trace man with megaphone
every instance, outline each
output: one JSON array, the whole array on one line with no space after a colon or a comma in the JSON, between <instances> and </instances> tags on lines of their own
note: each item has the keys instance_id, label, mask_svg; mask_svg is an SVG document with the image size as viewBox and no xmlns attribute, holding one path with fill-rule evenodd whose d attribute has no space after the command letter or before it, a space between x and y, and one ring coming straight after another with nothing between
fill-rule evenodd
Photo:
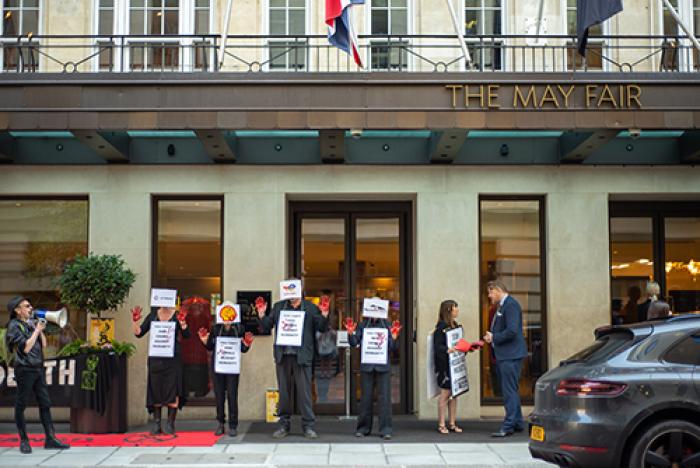
<instances>
[{"instance_id":1,"label":"man with megaphone","mask_svg":"<svg viewBox=\"0 0 700 468\"><path fill-rule=\"evenodd\" d=\"M43 349L46 345L46 338L43 332L46 326L46 318L29 321L32 314L33 308L28 300L21 296L16 296L9 301L7 306L10 317L6 338L9 350L12 354L15 379L17 383L17 393L15 407L15 420L20 438L20 449L21 453L27 454L32 452L27 433L24 412L27 400L33 391L39 406L40 418L45 431L45 449L69 449L69 445L63 443L56 438L50 411L51 404L45 379L45 372L43 362Z\"/></svg>"}]
</instances>

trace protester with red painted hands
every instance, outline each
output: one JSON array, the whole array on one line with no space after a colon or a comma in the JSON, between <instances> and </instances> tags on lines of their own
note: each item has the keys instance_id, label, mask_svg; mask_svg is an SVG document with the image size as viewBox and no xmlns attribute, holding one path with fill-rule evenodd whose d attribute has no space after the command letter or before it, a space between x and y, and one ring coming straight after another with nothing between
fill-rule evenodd
<instances>
[{"instance_id":1,"label":"protester with red painted hands","mask_svg":"<svg viewBox=\"0 0 700 468\"><path fill-rule=\"evenodd\" d=\"M244 333L244 328L241 323L226 322L215 324L210 331L200 327L198 332L199 338L208 351L212 351L211 364L216 404L216 416L218 423L215 435L222 435L225 430L225 421L224 400L228 398L228 419L229 435L234 438L237 434L238 416L238 390L240 374L228 373L220 373L216 371L216 343L219 338L226 337L241 338L241 344L240 349L241 353L247 353L253 342L253 334L249 332Z\"/></svg>"},{"instance_id":2,"label":"protester with red painted hands","mask_svg":"<svg viewBox=\"0 0 700 468\"><path fill-rule=\"evenodd\" d=\"M153 324L157 322L173 323L174 336L171 336L168 345L171 349L171 356L151 356L151 346L149 346L148 370L146 400L146 406L149 413L153 413L154 417L151 434L156 435L162 433L175 435L175 422L178 409L182 409L186 402L186 394L184 389L180 345L178 337L187 338L191 336L186 320L187 316L185 312L180 312L174 307L152 307L150 312L139 325L143 312L139 305L131 309L133 333L136 337L141 338L151 331ZM165 405L168 409L168 417L164 429L161 424L162 418L162 409Z\"/></svg>"},{"instance_id":3,"label":"protester with red painted hands","mask_svg":"<svg viewBox=\"0 0 700 468\"><path fill-rule=\"evenodd\" d=\"M362 354L363 340L368 340L372 336L381 336L382 341L384 335L377 335L376 329L387 329L388 344L381 350L385 350L381 359L363 360L361 356L361 385L362 391L357 425L355 433L356 437L364 437L371 434L373 422L373 392L376 385L377 393L377 404L379 415L379 435L386 440L391 439L393 434L392 419L391 384L391 366L389 357L390 353L398 351L398 340L402 326L397 319L390 324L389 319L365 317L359 325L354 322L352 318L348 317L345 320L345 327L348 332L348 340L351 347L359 347ZM379 348L374 342L373 348ZM369 342L364 345L369 346Z\"/></svg>"},{"instance_id":4,"label":"protester with red painted hands","mask_svg":"<svg viewBox=\"0 0 700 468\"><path fill-rule=\"evenodd\" d=\"M318 436L314 428L315 420L311 395L312 368L315 351L316 332L325 332L328 328L329 308L319 309L314 303L303 299L303 282L297 297L279 301L274 304L270 313L266 315L267 305L264 300L255 300L255 306L261 327L267 334L275 327L275 338L273 350L279 392L278 413L279 417L278 428L273 434L274 439L285 438L289 433L293 408L291 395L296 395L298 408L302 418L303 436L315 440ZM300 323L295 321L293 317L303 316ZM280 338L285 339L285 344L280 344Z\"/></svg>"}]
</instances>

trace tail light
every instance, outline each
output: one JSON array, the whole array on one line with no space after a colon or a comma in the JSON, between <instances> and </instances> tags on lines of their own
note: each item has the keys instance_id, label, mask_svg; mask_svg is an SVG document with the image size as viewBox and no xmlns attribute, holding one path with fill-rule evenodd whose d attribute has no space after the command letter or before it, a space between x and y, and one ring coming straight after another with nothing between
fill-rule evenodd
<instances>
[{"instance_id":1,"label":"tail light","mask_svg":"<svg viewBox=\"0 0 700 468\"><path fill-rule=\"evenodd\" d=\"M615 396L621 394L627 388L627 384L614 382L597 381L582 379L567 379L559 382L556 393L560 396Z\"/></svg>"}]
</instances>

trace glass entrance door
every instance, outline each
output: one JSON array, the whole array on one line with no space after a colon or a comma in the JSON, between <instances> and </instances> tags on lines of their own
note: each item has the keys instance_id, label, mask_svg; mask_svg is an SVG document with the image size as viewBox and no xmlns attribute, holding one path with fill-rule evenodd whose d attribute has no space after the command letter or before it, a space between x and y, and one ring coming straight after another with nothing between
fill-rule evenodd
<instances>
[{"instance_id":1,"label":"glass entrance door","mask_svg":"<svg viewBox=\"0 0 700 468\"><path fill-rule=\"evenodd\" d=\"M292 205L293 239L290 274L303 277L306 299L318 303L323 295L330 298L330 335L334 337L344 331L345 317L352 317L356 322L360 322L363 298L377 297L390 301L389 321L400 320L403 326L399 350L390 355L392 379L392 404L396 413L407 413L410 399L410 376L412 367L408 350L412 349L412 311L409 305L410 291L407 282L410 260L406 255L408 217L411 205L398 203L386 204L358 203L300 203ZM345 414L348 396L352 414L356 414L361 395L359 350L352 350L347 363L345 348L338 348L336 353L329 353L326 346L318 346L314 364L314 400L316 412L320 414ZM318 336L318 340L328 340L328 336Z\"/></svg>"}]
</instances>

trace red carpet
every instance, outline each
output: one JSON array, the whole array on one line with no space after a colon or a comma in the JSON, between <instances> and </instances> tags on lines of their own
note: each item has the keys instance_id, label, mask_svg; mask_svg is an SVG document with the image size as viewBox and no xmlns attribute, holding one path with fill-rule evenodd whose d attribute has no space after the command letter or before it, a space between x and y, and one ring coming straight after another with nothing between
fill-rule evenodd
<instances>
[{"instance_id":1,"label":"red carpet","mask_svg":"<svg viewBox=\"0 0 700 468\"><path fill-rule=\"evenodd\" d=\"M210 431L205 432L178 432L176 436L164 435L153 436L146 432L119 434L57 434L57 438L75 447L131 447L137 446L158 447L187 446L213 446L220 437L215 435ZM19 447L19 437L15 434L0 434L0 447ZM30 443L32 447L42 447L44 442L44 434L31 434Z\"/></svg>"}]
</instances>

